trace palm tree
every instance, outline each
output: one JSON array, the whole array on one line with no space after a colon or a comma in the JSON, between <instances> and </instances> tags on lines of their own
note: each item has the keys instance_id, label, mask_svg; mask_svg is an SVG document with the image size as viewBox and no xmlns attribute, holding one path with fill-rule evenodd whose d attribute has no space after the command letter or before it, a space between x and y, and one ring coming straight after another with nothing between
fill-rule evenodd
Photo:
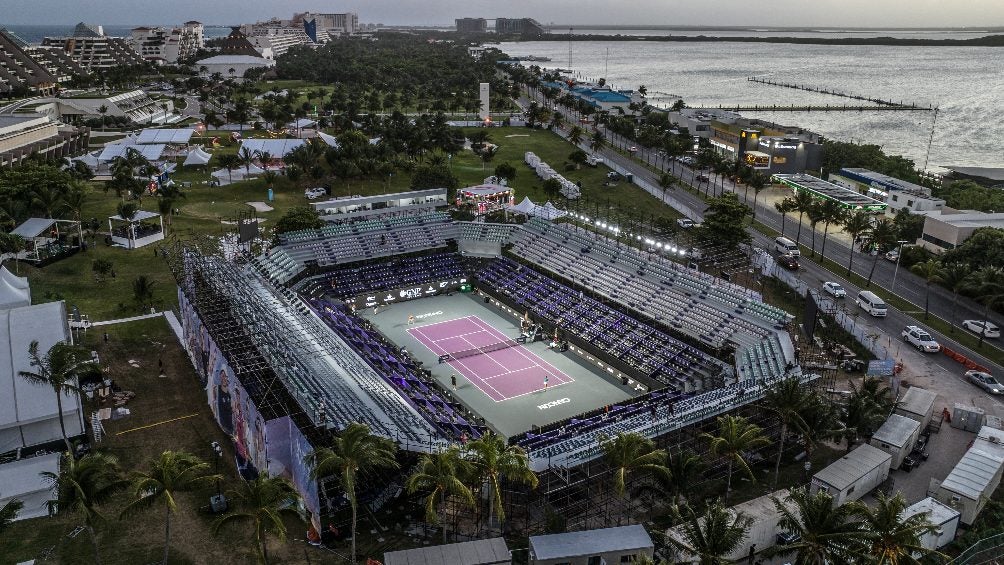
<instances>
[{"instance_id":1,"label":"palm tree","mask_svg":"<svg viewBox=\"0 0 1004 565\"><path fill-rule=\"evenodd\" d=\"M867 437L884 421L888 418L895 405L890 389L879 379L865 376L859 386L852 381L850 385L852 391L844 408L844 423L848 452L854 440L860 437Z\"/></svg>"},{"instance_id":2,"label":"palm tree","mask_svg":"<svg viewBox=\"0 0 1004 565\"><path fill-rule=\"evenodd\" d=\"M800 237L802 226L803 215L807 214L810 209L815 205L815 199L809 191L801 190L795 192L793 198L794 207L793 211L797 211L799 215L799 220L798 229L795 242L800 244Z\"/></svg>"},{"instance_id":3,"label":"palm tree","mask_svg":"<svg viewBox=\"0 0 1004 565\"><path fill-rule=\"evenodd\" d=\"M954 333L956 329L957 305L960 292L966 288L971 282L971 270L969 265L960 263L948 263L943 264L938 274L938 280L943 286L952 291L953 295L953 302L951 311L950 326L949 332Z\"/></svg>"},{"instance_id":4,"label":"palm tree","mask_svg":"<svg viewBox=\"0 0 1004 565\"><path fill-rule=\"evenodd\" d=\"M817 200L813 204L806 212L812 231L811 248L810 256L814 256L815 254L816 225L825 219L825 214L822 203Z\"/></svg>"},{"instance_id":5,"label":"palm tree","mask_svg":"<svg viewBox=\"0 0 1004 565\"><path fill-rule=\"evenodd\" d=\"M938 278L942 267L941 262L933 258L926 261L914 264L910 268L910 270L925 280L925 306L924 319L927 320L929 316L929 302L930 290L932 282L938 282Z\"/></svg>"},{"instance_id":6,"label":"palm tree","mask_svg":"<svg viewBox=\"0 0 1004 565\"><path fill-rule=\"evenodd\" d=\"M600 435L600 446L608 463L614 468L613 489L617 496L623 497L626 489L626 478L629 473L637 471L648 471L660 475L669 475L666 466L667 452L663 449L656 449L653 441L637 433L626 433L622 432L613 437Z\"/></svg>"},{"instance_id":7,"label":"palm tree","mask_svg":"<svg viewBox=\"0 0 1004 565\"><path fill-rule=\"evenodd\" d=\"M116 493L127 486L128 482L123 478L116 458L110 455L96 452L87 455L78 460L71 456L63 458L61 467L57 473L47 471L40 474L42 478L51 488L55 499L49 501L50 509L70 513L76 513L82 516L93 546L95 563L100 564L101 559L94 527L104 521L104 517L98 512L97 507L113 499Z\"/></svg>"},{"instance_id":8,"label":"palm tree","mask_svg":"<svg viewBox=\"0 0 1004 565\"><path fill-rule=\"evenodd\" d=\"M250 167L254 164L255 156L256 158L255 152L251 151L248 147L243 147L237 155L240 161L241 165L245 167L246 171L246 175L250 175Z\"/></svg>"},{"instance_id":9,"label":"palm tree","mask_svg":"<svg viewBox=\"0 0 1004 565\"><path fill-rule=\"evenodd\" d=\"M681 450L674 453L669 453L667 457L667 473L657 473L655 477L667 495L672 496L673 504L678 504L681 494L689 491L703 471L704 466L700 456L688 450Z\"/></svg>"},{"instance_id":10,"label":"palm tree","mask_svg":"<svg viewBox=\"0 0 1004 565\"><path fill-rule=\"evenodd\" d=\"M990 309L1004 303L1004 268L993 266L986 266L972 273L973 278L969 286L976 295L977 300L985 306L984 320L988 319ZM981 349L985 336L985 332L981 332L978 345Z\"/></svg>"},{"instance_id":11,"label":"palm tree","mask_svg":"<svg viewBox=\"0 0 1004 565\"><path fill-rule=\"evenodd\" d=\"M134 298L141 308L145 308L146 305L152 302L153 296L153 292L156 282L145 275L139 275L133 282L133 286Z\"/></svg>"},{"instance_id":12,"label":"palm tree","mask_svg":"<svg viewBox=\"0 0 1004 565\"><path fill-rule=\"evenodd\" d=\"M166 565L168 561L171 533L171 515L177 510L176 495L180 492L192 490L202 484L218 480L220 476L207 474L209 466L199 458L186 452L165 451L157 458L152 460L148 471L134 473L133 488L135 499L127 505L123 511L123 515L128 515L139 510L162 504L165 510L165 543L162 563Z\"/></svg>"},{"instance_id":13,"label":"palm tree","mask_svg":"<svg viewBox=\"0 0 1004 565\"><path fill-rule=\"evenodd\" d=\"M18 499L11 499L0 508L0 533L7 529L16 519L18 515L23 508L24 502Z\"/></svg>"},{"instance_id":14,"label":"palm tree","mask_svg":"<svg viewBox=\"0 0 1004 565\"><path fill-rule=\"evenodd\" d=\"M898 231L894 224L887 218L881 218L875 222L870 231L870 246L874 247L874 252L873 261L865 287L870 287L875 268L882 250L894 244L897 240Z\"/></svg>"},{"instance_id":15,"label":"palm tree","mask_svg":"<svg viewBox=\"0 0 1004 565\"><path fill-rule=\"evenodd\" d=\"M576 125L571 128L568 135L568 141L577 146L582 141L583 135L583 131L580 126Z\"/></svg>"},{"instance_id":16,"label":"palm tree","mask_svg":"<svg viewBox=\"0 0 1004 565\"><path fill-rule=\"evenodd\" d=\"M596 152L602 149L605 145L605 139L603 133L597 130L593 135L591 139L590 147L592 151Z\"/></svg>"},{"instance_id":17,"label":"palm tree","mask_svg":"<svg viewBox=\"0 0 1004 565\"><path fill-rule=\"evenodd\" d=\"M62 342L56 343L43 355L39 355L39 341L33 340L29 347L30 367L35 369L31 371L19 371L19 376L34 385L51 387L56 395L58 415L63 415L63 396L79 396L79 378L101 370L91 361L90 357L84 349ZM67 436L63 417L58 418L62 435L67 453L72 455L73 449Z\"/></svg>"},{"instance_id":18,"label":"palm tree","mask_svg":"<svg viewBox=\"0 0 1004 565\"><path fill-rule=\"evenodd\" d=\"M796 211L796 204L793 198L787 197L775 203L775 208L780 215L781 213L782 225L781 235L785 236L785 223L788 213Z\"/></svg>"},{"instance_id":19,"label":"palm tree","mask_svg":"<svg viewBox=\"0 0 1004 565\"><path fill-rule=\"evenodd\" d=\"M772 385L765 394L762 407L773 414L781 424L779 439L778 453L776 458L773 490L776 490L782 456L784 451L784 446L789 428L794 428L797 433L801 433L805 427L805 423L802 418L802 412L808 401L809 395L806 388L798 378L788 377Z\"/></svg>"},{"instance_id":20,"label":"palm tree","mask_svg":"<svg viewBox=\"0 0 1004 565\"><path fill-rule=\"evenodd\" d=\"M337 474L351 507L352 515L351 529L352 537L351 557L354 564L356 556L356 538L357 504L356 491L357 477L360 472L366 473L376 469L393 469L399 467L395 458L396 445L392 441L372 434L368 426L361 423L350 423L329 448L316 449L307 455L306 462L311 469L311 475L315 479Z\"/></svg>"},{"instance_id":21,"label":"palm tree","mask_svg":"<svg viewBox=\"0 0 1004 565\"><path fill-rule=\"evenodd\" d=\"M870 561L878 565L896 565L900 563L921 563L916 557L939 553L923 546L920 537L937 529L931 522L927 513L916 514L903 519L903 512L908 505L901 492L890 498L883 493L878 493L875 507L862 506L858 509L865 531L859 541L864 547L862 552L870 556Z\"/></svg>"},{"instance_id":22,"label":"palm tree","mask_svg":"<svg viewBox=\"0 0 1004 565\"><path fill-rule=\"evenodd\" d=\"M725 456L727 460L727 481L725 499L727 503L731 488L733 469L736 464L755 482L755 477L745 459L744 453L770 443L768 439L764 436L760 427L753 424L743 417L728 415L717 417L718 427L718 435L703 433L699 436L708 441L712 456Z\"/></svg>"},{"instance_id":23,"label":"palm tree","mask_svg":"<svg viewBox=\"0 0 1004 565\"><path fill-rule=\"evenodd\" d=\"M218 157L217 161L219 165L227 170L230 183L232 183L232 171L238 168L242 165L241 157L235 154L223 154Z\"/></svg>"},{"instance_id":24,"label":"palm tree","mask_svg":"<svg viewBox=\"0 0 1004 565\"><path fill-rule=\"evenodd\" d=\"M851 241L848 266L846 275L850 277L852 270L854 255L854 247L858 240L868 233L871 228L871 216L866 212L859 210L846 217L843 226L844 231L850 236Z\"/></svg>"},{"instance_id":25,"label":"palm tree","mask_svg":"<svg viewBox=\"0 0 1004 565\"><path fill-rule=\"evenodd\" d=\"M786 502L772 495L771 499L780 516L779 529L793 535L798 540L788 544L771 547L764 553L768 556L795 554L798 565L822 565L853 562L860 555L855 546L862 535L862 523L857 518L860 512L860 504L856 502L847 503L834 507L832 496L821 490L812 495L803 487L791 491Z\"/></svg>"},{"instance_id":26,"label":"palm tree","mask_svg":"<svg viewBox=\"0 0 1004 565\"><path fill-rule=\"evenodd\" d=\"M825 260L825 249L828 233L828 229L831 224L843 225L848 217L848 212L842 205L835 201L831 200L827 200L822 204L821 211L823 216L822 220L824 224L824 231L822 245L820 253L821 258Z\"/></svg>"},{"instance_id":27,"label":"palm tree","mask_svg":"<svg viewBox=\"0 0 1004 565\"><path fill-rule=\"evenodd\" d=\"M839 412L835 405L815 392L811 392L799 413L804 425L800 431L801 435L802 446L806 454L806 461L810 460L814 448L825 441L842 437L844 433L844 426L840 423Z\"/></svg>"},{"instance_id":28,"label":"palm tree","mask_svg":"<svg viewBox=\"0 0 1004 565\"><path fill-rule=\"evenodd\" d=\"M446 451L422 455L415 470L406 481L406 490L410 494L420 491L428 492L425 501L425 521L434 524L439 522L437 506L445 503L447 496L459 497L463 503L473 507L475 502L471 491L461 479L469 474L470 466L463 458L458 447L450 446ZM445 525L443 531L443 542L448 541Z\"/></svg>"},{"instance_id":29,"label":"palm tree","mask_svg":"<svg viewBox=\"0 0 1004 565\"><path fill-rule=\"evenodd\" d=\"M688 505L684 505L683 512L676 510L675 515L682 520L678 531L683 539L679 540L674 537L667 538L674 547L687 554L687 562L692 562L690 556L697 557L699 565L724 565L733 562L727 557L735 552L747 535L754 520L742 512L732 512L717 500L708 506L703 515L699 515Z\"/></svg>"},{"instance_id":30,"label":"palm tree","mask_svg":"<svg viewBox=\"0 0 1004 565\"><path fill-rule=\"evenodd\" d=\"M752 208L752 219L755 220L758 203L758 195L767 187L769 178L759 173L753 173L749 181L754 191L754 204Z\"/></svg>"},{"instance_id":31,"label":"palm tree","mask_svg":"<svg viewBox=\"0 0 1004 565\"><path fill-rule=\"evenodd\" d=\"M296 503L300 497L288 479L281 477L271 477L260 475L255 480L242 482L240 489L230 491L230 499L239 510L232 511L217 519L213 524L213 533L218 534L222 527L233 522L249 523L254 526L258 556L262 563L268 564L267 543L267 536L269 532L273 533L281 542L285 542L287 532L282 514L286 513L295 514Z\"/></svg>"},{"instance_id":32,"label":"palm tree","mask_svg":"<svg viewBox=\"0 0 1004 565\"><path fill-rule=\"evenodd\" d=\"M530 469L527 453L520 446L508 446L503 438L489 431L481 437L467 445L466 453L467 459L480 479L479 484L488 484L489 494L489 523L494 517L494 509L497 508L500 526L505 517L501 496L500 479L528 485L535 489L539 481L535 473Z\"/></svg>"}]
</instances>

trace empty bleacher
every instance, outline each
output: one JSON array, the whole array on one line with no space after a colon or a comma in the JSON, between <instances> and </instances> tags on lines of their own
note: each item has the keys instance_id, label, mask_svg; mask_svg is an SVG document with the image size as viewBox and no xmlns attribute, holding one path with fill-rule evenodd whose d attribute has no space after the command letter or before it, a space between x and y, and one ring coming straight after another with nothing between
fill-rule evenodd
<instances>
[{"instance_id":1,"label":"empty bleacher","mask_svg":"<svg viewBox=\"0 0 1004 565\"><path fill-rule=\"evenodd\" d=\"M315 261L322 267L402 254L429 249L445 247L449 239L456 239L456 227L446 212L433 212L422 214L389 217L376 219L371 218L353 222L329 224L319 229L302 230L279 235L281 247L292 260L301 263Z\"/></svg>"},{"instance_id":2,"label":"empty bleacher","mask_svg":"<svg viewBox=\"0 0 1004 565\"><path fill-rule=\"evenodd\" d=\"M325 290L341 298L346 298L362 293L393 289L413 285L417 285L443 279L458 278L464 276L464 270L458 256L452 253L393 258L386 261L358 266L345 266L337 268L326 276Z\"/></svg>"}]
</instances>

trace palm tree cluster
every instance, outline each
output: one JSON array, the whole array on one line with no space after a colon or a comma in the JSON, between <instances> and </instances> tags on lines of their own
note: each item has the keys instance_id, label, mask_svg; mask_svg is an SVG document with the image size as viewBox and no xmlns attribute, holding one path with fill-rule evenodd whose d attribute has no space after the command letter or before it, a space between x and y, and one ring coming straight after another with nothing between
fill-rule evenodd
<instances>
[{"instance_id":1,"label":"palm tree cluster","mask_svg":"<svg viewBox=\"0 0 1004 565\"><path fill-rule=\"evenodd\" d=\"M81 181L90 177L89 173L81 176L73 174L76 169L63 170L60 163L30 158L17 165L0 171L0 227L6 232L29 217L38 217L64 219L80 219L81 208L86 200L86 190Z\"/></svg>"},{"instance_id":2,"label":"palm tree cluster","mask_svg":"<svg viewBox=\"0 0 1004 565\"><path fill-rule=\"evenodd\" d=\"M503 107L509 91L502 79L497 76L495 62L505 56L500 52L492 49L472 61L465 44L448 42L428 41L424 38L402 34L382 34L379 43L363 39L349 39L330 43L319 49L303 48L291 49L277 61L276 71L280 78L337 85L328 100L321 105L323 110L339 112L349 108L354 112L388 112L396 109L408 112L444 112L461 110L475 114L480 108L478 83L490 83L493 96L492 107Z\"/></svg>"}]
</instances>

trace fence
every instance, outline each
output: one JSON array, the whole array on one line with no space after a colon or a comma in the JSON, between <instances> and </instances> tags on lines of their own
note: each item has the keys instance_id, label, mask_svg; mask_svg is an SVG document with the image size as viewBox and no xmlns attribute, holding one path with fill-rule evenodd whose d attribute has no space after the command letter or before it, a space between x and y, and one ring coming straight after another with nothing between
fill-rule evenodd
<instances>
[{"instance_id":1,"label":"fence","mask_svg":"<svg viewBox=\"0 0 1004 565\"><path fill-rule=\"evenodd\" d=\"M880 334L871 332L870 328L863 324L858 324L856 317L847 313L844 304L838 302L832 298L813 292L813 296L822 311L832 316L838 325L872 353L878 359L887 359L893 357L890 348L880 342ZM763 275L775 278L793 290L801 297L806 297L810 291L809 286L803 281L797 278L792 272L782 268L776 263L772 255L764 249L754 248L752 252L751 262Z\"/></svg>"},{"instance_id":2,"label":"fence","mask_svg":"<svg viewBox=\"0 0 1004 565\"><path fill-rule=\"evenodd\" d=\"M965 550L956 558L948 562L948 565L979 565L989 563L1001 563L1001 558L1004 557L1004 534L997 534L997 535L982 539Z\"/></svg>"}]
</instances>

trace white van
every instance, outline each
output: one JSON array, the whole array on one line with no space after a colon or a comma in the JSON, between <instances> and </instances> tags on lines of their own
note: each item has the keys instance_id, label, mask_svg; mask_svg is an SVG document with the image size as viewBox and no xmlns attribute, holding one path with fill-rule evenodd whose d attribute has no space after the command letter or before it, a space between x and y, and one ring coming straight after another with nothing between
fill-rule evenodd
<instances>
[{"instance_id":1,"label":"white van","mask_svg":"<svg viewBox=\"0 0 1004 565\"><path fill-rule=\"evenodd\" d=\"M883 300L871 291L861 291L858 295L856 303L864 310L874 317L887 317L887 307Z\"/></svg>"},{"instance_id":2,"label":"white van","mask_svg":"<svg viewBox=\"0 0 1004 565\"><path fill-rule=\"evenodd\" d=\"M783 237L777 237L775 240L775 249L777 253L790 255L794 257L800 257L800 252L798 246L790 239Z\"/></svg>"}]
</instances>

